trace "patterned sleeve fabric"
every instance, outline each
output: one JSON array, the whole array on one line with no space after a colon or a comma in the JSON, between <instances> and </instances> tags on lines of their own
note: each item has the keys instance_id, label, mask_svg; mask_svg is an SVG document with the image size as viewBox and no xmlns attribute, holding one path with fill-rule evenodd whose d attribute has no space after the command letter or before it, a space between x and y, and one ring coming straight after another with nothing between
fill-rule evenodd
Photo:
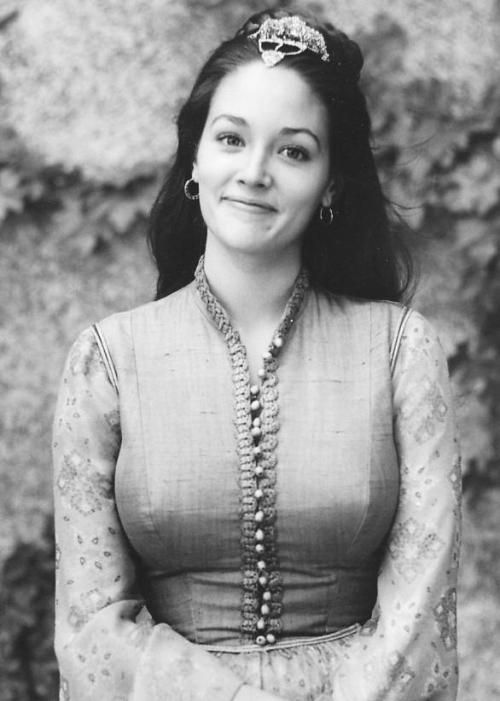
<instances>
[{"instance_id":1,"label":"patterned sleeve fabric","mask_svg":"<svg viewBox=\"0 0 500 701\"><path fill-rule=\"evenodd\" d=\"M394 373L394 404L395 438L399 456L401 477L399 506L387 544L378 581L378 600L372 619L364 625L359 634L342 644L340 663L334 681L334 701L452 701L456 699L458 675L456 642L456 588L459 542L460 508L460 464L446 360L432 327L417 313L411 312L402 337Z\"/></svg>"},{"instance_id":2,"label":"patterned sleeve fabric","mask_svg":"<svg viewBox=\"0 0 500 701\"><path fill-rule=\"evenodd\" d=\"M81 334L70 352L62 380L54 426L54 459L57 572L56 581L56 650L61 673L61 701L90 701L108 699L116 701L177 701L188 698L194 701L228 701L233 698L242 681L212 656L186 640L165 624L154 625L135 589L135 573L133 559L115 507L113 483L116 458L120 445L118 397L103 363L93 331L89 329Z\"/></svg>"}]
</instances>

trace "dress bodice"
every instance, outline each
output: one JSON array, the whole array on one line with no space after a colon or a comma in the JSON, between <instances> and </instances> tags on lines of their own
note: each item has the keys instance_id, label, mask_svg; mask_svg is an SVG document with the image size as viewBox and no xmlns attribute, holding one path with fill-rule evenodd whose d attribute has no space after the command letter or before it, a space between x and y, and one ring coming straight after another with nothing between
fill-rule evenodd
<instances>
[{"instance_id":1,"label":"dress bodice","mask_svg":"<svg viewBox=\"0 0 500 701\"><path fill-rule=\"evenodd\" d=\"M293 311L293 324L285 325L284 341L278 357L271 359L260 389L262 425L258 459L265 469L258 483L254 471L250 382L245 350L225 314L202 285L194 283L163 300L111 318L98 325L113 363L120 399L121 447L116 470L116 501L122 524L139 561L145 602L156 621L164 621L192 641L210 644L243 644L257 639L264 604L266 632L273 639L326 634L369 618L376 599L376 583L382 548L397 509L399 472L394 442L391 382L391 347L404 311L398 304L349 301L312 289L304 289ZM257 531L261 530L263 554L255 551ZM263 523L254 522L258 511L263 514ZM258 584L264 574L267 586ZM261 501L254 496L261 487Z\"/></svg>"}]
</instances>

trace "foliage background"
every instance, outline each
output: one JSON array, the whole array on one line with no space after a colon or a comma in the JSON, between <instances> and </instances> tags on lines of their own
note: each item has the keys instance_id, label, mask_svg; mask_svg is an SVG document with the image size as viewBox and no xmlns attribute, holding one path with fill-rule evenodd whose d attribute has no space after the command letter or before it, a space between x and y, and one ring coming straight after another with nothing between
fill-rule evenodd
<instances>
[{"instance_id":1,"label":"foliage background","mask_svg":"<svg viewBox=\"0 0 500 701\"><path fill-rule=\"evenodd\" d=\"M66 351L79 330L96 319L153 298L154 274L143 238L147 214L174 145L172 118L197 66L217 40L229 34L260 2L127 0L93 3L89 0L0 0L0 393L2 404L0 420L0 701L50 701L56 698L56 670L52 650L53 544L51 526L50 426L58 380ZM366 55L364 82L373 115L374 145L386 193L398 206L400 235L406 237L421 265L421 281L413 304L436 323L449 358L462 436L465 494L463 562L459 594L462 677L459 701L500 700L500 456L500 94L494 70L499 58L500 6L497 0L460 3L399 0L387 11L383 2L304 2L355 34Z\"/></svg>"}]
</instances>

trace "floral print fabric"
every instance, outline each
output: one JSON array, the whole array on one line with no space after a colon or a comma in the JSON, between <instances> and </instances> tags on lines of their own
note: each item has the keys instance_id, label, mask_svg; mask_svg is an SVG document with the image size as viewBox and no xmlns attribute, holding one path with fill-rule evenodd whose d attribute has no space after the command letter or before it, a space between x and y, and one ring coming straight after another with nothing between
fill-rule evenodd
<instances>
[{"instance_id":1,"label":"floral print fabric","mask_svg":"<svg viewBox=\"0 0 500 701\"><path fill-rule=\"evenodd\" d=\"M164 623L154 624L140 598L136 584L135 559L118 517L113 488L114 467L120 446L120 426L118 396L94 331L84 331L72 348L64 372L54 426L55 499L57 555L56 647L61 671L61 699L79 701L94 699L169 701L231 701L243 681L293 701L452 701L457 695L455 592L458 559L460 472L446 362L433 330L419 314L410 313L401 339L394 370L394 430L401 475L399 507L387 544L378 580L378 600L371 619L356 632L344 639L264 652L235 653L225 652L211 653L187 641Z\"/></svg>"}]
</instances>

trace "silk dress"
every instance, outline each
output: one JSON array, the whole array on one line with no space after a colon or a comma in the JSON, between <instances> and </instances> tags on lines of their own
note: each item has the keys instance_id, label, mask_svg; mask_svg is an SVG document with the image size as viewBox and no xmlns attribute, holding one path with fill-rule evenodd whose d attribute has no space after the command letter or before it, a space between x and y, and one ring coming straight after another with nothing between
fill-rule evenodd
<instances>
[{"instance_id":1,"label":"silk dress","mask_svg":"<svg viewBox=\"0 0 500 701\"><path fill-rule=\"evenodd\" d=\"M395 303L349 299L310 286L305 271L298 277L280 323L264 357L258 385L251 384L245 347L224 308L211 292L200 261L193 283L164 299L109 317L82 332L70 351L63 376L54 424L54 465L57 571L56 594L56 649L61 675L61 701L232 701L243 682L291 701L453 701L457 688L456 613L460 488L459 456L446 361L434 330L420 314Z\"/></svg>"}]
</instances>

